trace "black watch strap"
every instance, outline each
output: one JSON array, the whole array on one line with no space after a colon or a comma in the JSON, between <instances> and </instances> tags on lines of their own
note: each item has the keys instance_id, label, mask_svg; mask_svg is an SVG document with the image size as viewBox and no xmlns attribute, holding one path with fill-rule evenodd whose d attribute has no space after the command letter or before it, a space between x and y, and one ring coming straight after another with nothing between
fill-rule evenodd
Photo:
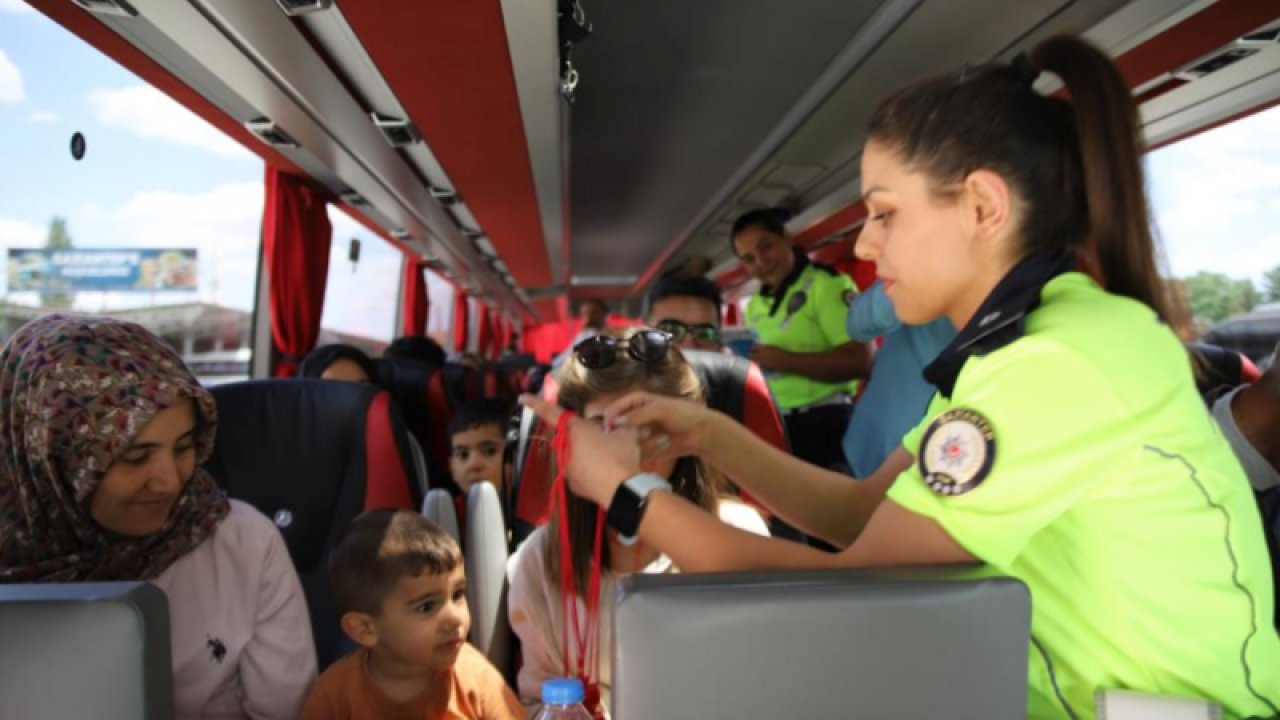
<instances>
[{"instance_id":1,"label":"black watch strap","mask_svg":"<svg viewBox=\"0 0 1280 720\"><path fill-rule=\"evenodd\" d=\"M618 486L606 512L606 518L609 524L622 535L624 539L637 535L647 502L648 497L651 492L658 489L671 490L671 485L664 479L654 473L643 473L632 477Z\"/></svg>"}]
</instances>

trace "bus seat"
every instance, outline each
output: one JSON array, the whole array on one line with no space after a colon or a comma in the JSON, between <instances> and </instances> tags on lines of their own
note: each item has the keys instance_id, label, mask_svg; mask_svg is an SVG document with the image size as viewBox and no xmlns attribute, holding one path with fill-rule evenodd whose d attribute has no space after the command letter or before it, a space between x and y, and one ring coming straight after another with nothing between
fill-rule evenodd
<instances>
[{"instance_id":1,"label":"bus seat","mask_svg":"<svg viewBox=\"0 0 1280 720\"><path fill-rule=\"evenodd\" d=\"M420 510L422 499L409 450L407 430L388 394L371 385L296 379L233 383L212 388L220 417L214 451L206 467L231 496L245 501L275 520L288 547L306 595L321 670L336 658L340 634L338 614L327 574L328 552L354 517L364 510L386 507Z\"/></svg>"},{"instance_id":2,"label":"bus seat","mask_svg":"<svg viewBox=\"0 0 1280 720\"><path fill-rule=\"evenodd\" d=\"M94 718L98 720L169 720L174 710L168 604L163 590L144 582L82 583L0 585L0 683L0 715L16 718Z\"/></svg>"},{"instance_id":3,"label":"bus seat","mask_svg":"<svg viewBox=\"0 0 1280 720\"><path fill-rule=\"evenodd\" d=\"M444 489L433 489L428 491L424 500L421 514L446 531L461 547L463 543L459 527L457 511L452 496Z\"/></svg>"},{"instance_id":4,"label":"bus seat","mask_svg":"<svg viewBox=\"0 0 1280 720\"><path fill-rule=\"evenodd\" d=\"M509 554L506 526L498 492L491 483L483 482L472 486L467 497L464 550L466 566L468 602L472 621L470 640L504 674L508 669L511 632L508 621L506 600L507 588L506 566Z\"/></svg>"},{"instance_id":5,"label":"bus seat","mask_svg":"<svg viewBox=\"0 0 1280 720\"><path fill-rule=\"evenodd\" d=\"M1210 406L1222 394L1238 386L1255 382L1260 378L1261 374L1256 365L1246 356L1234 350L1202 342L1187 344L1196 371L1195 376L1197 388Z\"/></svg>"},{"instance_id":6,"label":"bus seat","mask_svg":"<svg viewBox=\"0 0 1280 720\"><path fill-rule=\"evenodd\" d=\"M401 411L408 429L423 450L429 487L442 487L453 492L457 489L449 482L448 463L449 448L446 430L454 408L460 400L449 395L439 368L424 363L402 358L382 358L377 361L377 384L389 392Z\"/></svg>"},{"instance_id":7,"label":"bus seat","mask_svg":"<svg viewBox=\"0 0 1280 720\"><path fill-rule=\"evenodd\" d=\"M1026 717L1028 652L1030 641L1030 594L1021 582L970 568L920 568L711 574L633 575L621 579L615 601L612 712L614 718L675 717L727 718L750 717L877 717L913 720L941 718L1021 719Z\"/></svg>"},{"instance_id":8,"label":"bus seat","mask_svg":"<svg viewBox=\"0 0 1280 720\"><path fill-rule=\"evenodd\" d=\"M685 357L700 375L709 406L726 414L742 423L763 440L788 453L790 448L784 425L766 381L758 366L744 358L706 351L683 350ZM518 545L536 527L546 523L550 516L550 455L547 429L526 410L527 420L523 420L513 476L516 480L514 487L513 545ZM554 375L548 375L541 394L544 399L554 401L558 395L558 385Z\"/></svg>"},{"instance_id":9,"label":"bus seat","mask_svg":"<svg viewBox=\"0 0 1280 720\"><path fill-rule=\"evenodd\" d=\"M428 492L431 488L430 479L431 476L424 452L421 445L413 434L410 432L406 435L411 457L418 481L420 493L425 497Z\"/></svg>"}]
</instances>

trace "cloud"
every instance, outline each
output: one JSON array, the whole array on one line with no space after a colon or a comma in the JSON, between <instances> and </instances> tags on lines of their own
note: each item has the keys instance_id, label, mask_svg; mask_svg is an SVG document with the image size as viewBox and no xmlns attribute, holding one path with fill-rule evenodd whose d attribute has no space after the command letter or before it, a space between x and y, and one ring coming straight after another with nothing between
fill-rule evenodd
<instances>
[{"instance_id":1,"label":"cloud","mask_svg":"<svg viewBox=\"0 0 1280 720\"><path fill-rule=\"evenodd\" d=\"M22 0L0 0L0 13L25 14L31 14L35 12L34 8Z\"/></svg>"},{"instance_id":2,"label":"cloud","mask_svg":"<svg viewBox=\"0 0 1280 720\"><path fill-rule=\"evenodd\" d=\"M0 49L0 104L13 104L21 102L25 96L24 86L22 74L18 67L13 63L3 49Z\"/></svg>"},{"instance_id":3,"label":"cloud","mask_svg":"<svg viewBox=\"0 0 1280 720\"><path fill-rule=\"evenodd\" d=\"M0 248L27 247L39 247L43 245L47 228L18 220L0 217Z\"/></svg>"},{"instance_id":4,"label":"cloud","mask_svg":"<svg viewBox=\"0 0 1280 720\"><path fill-rule=\"evenodd\" d=\"M121 127L144 138L163 140L177 144L196 147L226 158L256 158L253 154L201 118L156 89L145 84L115 89L98 89L91 92L88 99L97 112L98 120L108 126Z\"/></svg>"},{"instance_id":5,"label":"cloud","mask_svg":"<svg viewBox=\"0 0 1280 720\"><path fill-rule=\"evenodd\" d=\"M39 110L33 110L28 115L28 121L37 124L52 124L60 122L61 118L57 113L49 111Z\"/></svg>"}]
</instances>

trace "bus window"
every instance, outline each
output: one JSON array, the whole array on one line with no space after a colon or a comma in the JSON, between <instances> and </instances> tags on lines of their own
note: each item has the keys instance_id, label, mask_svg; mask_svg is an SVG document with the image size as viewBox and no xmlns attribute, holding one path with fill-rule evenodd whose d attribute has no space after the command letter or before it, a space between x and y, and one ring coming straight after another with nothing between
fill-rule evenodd
<instances>
[{"instance_id":1,"label":"bus window","mask_svg":"<svg viewBox=\"0 0 1280 720\"><path fill-rule=\"evenodd\" d=\"M263 162L212 126L39 13L4 10L0 28L0 157L5 158L0 180L0 246L7 268L0 278L0 342L30 319L54 312L92 313L140 323L170 342L202 381L208 384L248 378L263 201ZM75 132L83 138L83 157L77 161L70 149Z\"/></svg>"},{"instance_id":2,"label":"bus window","mask_svg":"<svg viewBox=\"0 0 1280 720\"><path fill-rule=\"evenodd\" d=\"M1170 273L1177 279L1193 319L1183 333L1185 340L1204 338L1261 360L1280 339L1280 239L1275 222L1280 206L1280 107L1274 107L1204 132L1150 153L1147 157L1148 180L1153 214L1164 245ZM1232 316L1276 316L1268 325L1278 329L1265 337L1241 337L1238 345L1224 332L1211 331ZM1258 330L1264 325L1255 321L1249 325Z\"/></svg>"},{"instance_id":3,"label":"bus window","mask_svg":"<svg viewBox=\"0 0 1280 720\"><path fill-rule=\"evenodd\" d=\"M333 205L327 210L333 229L333 233L320 335L316 346L334 343L342 343L355 346L376 357L399 332L395 326L403 253L372 233ZM360 243L358 262L351 262L349 252L353 239Z\"/></svg>"}]
</instances>

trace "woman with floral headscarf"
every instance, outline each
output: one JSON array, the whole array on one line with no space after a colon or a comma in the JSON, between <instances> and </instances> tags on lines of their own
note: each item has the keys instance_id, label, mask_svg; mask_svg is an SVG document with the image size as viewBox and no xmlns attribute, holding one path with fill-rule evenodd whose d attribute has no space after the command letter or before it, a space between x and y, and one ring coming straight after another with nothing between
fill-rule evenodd
<instances>
[{"instance_id":1,"label":"woman with floral headscarf","mask_svg":"<svg viewBox=\"0 0 1280 720\"><path fill-rule=\"evenodd\" d=\"M31 322L16 332L0 353L0 583L148 580L165 591L169 601L177 717L295 718L315 673L316 661L306 604L286 547L273 524L250 506L227 498L200 464L211 455L217 414L212 396L196 381L169 345L138 325L110 320L53 315Z\"/></svg>"}]
</instances>

